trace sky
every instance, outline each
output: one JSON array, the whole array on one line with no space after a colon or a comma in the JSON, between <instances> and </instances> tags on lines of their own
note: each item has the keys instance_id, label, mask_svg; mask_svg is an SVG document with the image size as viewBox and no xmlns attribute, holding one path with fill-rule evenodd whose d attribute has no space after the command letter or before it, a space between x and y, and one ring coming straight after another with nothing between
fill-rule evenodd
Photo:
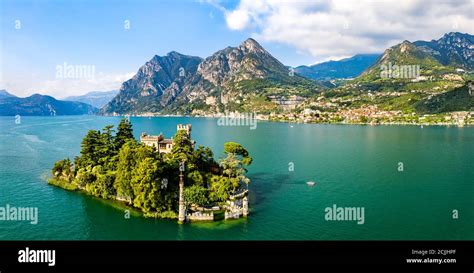
<instances>
[{"instance_id":1,"label":"sky","mask_svg":"<svg viewBox=\"0 0 474 273\"><path fill-rule=\"evenodd\" d=\"M26 0L0 0L0 88L22 97L36 93L47 94L59 98L91 92L119 89L122 82L130 79L143 64L155 55L165 55L172 50L183 54L206 57L228 46L236 46L249 37L254 38L275 57L285 64L290 66L309 65L329 60L335 60L363 53L381 53L386 49L405 40L413 41L438 39L448 32L474 33L474 0L323 0L272 0L240 0L230 1L208 0L137 0L133 1L117 0L80 0L74 1Z\"/></svg>"}]
</instances>

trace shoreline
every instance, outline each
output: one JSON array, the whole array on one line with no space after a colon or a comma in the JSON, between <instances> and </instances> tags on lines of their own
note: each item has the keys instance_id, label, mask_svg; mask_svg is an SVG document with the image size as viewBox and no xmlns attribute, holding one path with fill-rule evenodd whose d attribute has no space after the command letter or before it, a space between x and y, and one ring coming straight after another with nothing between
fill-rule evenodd
<instances>
[{"instance_id":1,"label":"shoreline","mask_svg":"<svg viewBox=\"0 0 474 273\"><path fill-rule=\"evenodd\" d=\"M95 196L82 189L74 184L69 183L63 179L58 179L50 177L47 180L47 184L70 192L77 192L101 201L113 207L120 209L125 213L127 212L124 210L130 210L130 215L138 215L148 219L151 218L163 220L178 220L177 213L172 211L168 211L159 213L148 213L130 205L129 202L123 199L115 198L103 198Z\"/></svg>"},{"instance_id":2,"label":"shoreline","mask_svg":"<svg viewBox=\"0 0 474 273\"><path fill-rule=\"evenodd\" d=\"M314 122L294 121L279 119L265 119L256 117L255 120L259 121L279 123L298 124L311 124L334 125L355 125L378 126L433 126L460 127L458 128L467 127L474 127L474 122L470 123L465 123L464 125L460 126L454 123L409 123L401 122L379 123L372 123L350 122ZM24 116L27 117L41 117L73 117L77 116L100 117L125 117L158 118L176 118L180 117L185 118L202 118L211 119L228 118L232 118L239 119L233 116L224 116L226 115L219 116L207 115L209 116L195 115L161 115L157 114L153 115L105 115L91 114L89 115L66 115L44 116L40 115ZM16 116L0 116L6 118Z\"/></svg>"},{"instance_id":3,"label":"shoreline","mask_svg":"<svg viewBox=\"0 0 474 273\"><path fill-rule=\"evenodd\" d=\"M148 219L169 220L173 220L174 223L178 218L178 213L173 211L157 212L145 212L131 205L127 200L119 198L104 198L92 195L82 188L63 179L59 179L52 177L48 177L46 180L47 184L57 188L65 190L69 192L73 192L85 195L108 205L112 207L120 210L126 214L128 209L129 217L132 215L139 216ZM207 221L199 220L189 220L185 223L199 224L212 223L227 223L231 220L231 222L237 220L247 218L243 217L233 219L224 219L224 211L218 211L213 213L218 215L217 220L211 220ZM178 222L179 225L183 223Z\"/></svg>"},{"instance_id":4,"label":"shoreline","mask_svg":"<svg viewBox=\"0 0 474 273\"><path fill-rule=\"evenodd\" d=\"M460 128L467 127L474 127L474 123L467 123L461 126L457 124L453 123L409 123L401 122L379 123L372 123L350 122L306 122L294 121L279 119L267 119L256 117L255 120L260 121L273 122L277 123L300 124L312 124L335 125L355 125L378 126L382 125L387 126L442 126L451 127L451 126ZM95 115L93 116L110 117L132 117L153 118L157 117L166 118L174 118L178 117L191 118L204 118L211 119L228 118L232 118L239 119L239 117L228 115L175 115L149 114L145 114L131 115L128 114L124 115Z\"/></svg>"}]
</instances>

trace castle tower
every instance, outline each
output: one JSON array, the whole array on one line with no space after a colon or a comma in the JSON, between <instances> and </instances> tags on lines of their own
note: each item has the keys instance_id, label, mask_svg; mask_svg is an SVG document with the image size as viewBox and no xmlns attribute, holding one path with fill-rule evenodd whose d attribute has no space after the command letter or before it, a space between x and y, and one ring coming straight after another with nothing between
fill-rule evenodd
<instances>
[{"instance_id":1,"label":"castle tower","mask_svg":"<svg viewBox=\"0 0 474 273\"><path fill-rule=\"evenodd\" d=\"M244 196L242 200L242 213L244 217L247 217L249 212L248 203L248 197L246 196Z\"/></svg>"},{"instance_id":2,"label":"castle tower","mask_svg":"<svg viewBox=\"0 0 474 273\"><path fill-rule=\"evenodd\" d=\"M183 223L186 219L185 203L184 196L184 173L183 175L184 169L184 162L181 162L180 165L180 173L179 178L180 176L179 187L179 208L178 221L181 223Z\"/></svg>"},{"instance_id":3,"label":"castle tower","mask_svg":"<svg viewBox=\"0 0 474 273\"><path fill-rule=\"evenodd\" d=\"M189 136L191 136L191 126L192 128L191 124L178 124L177 127L177 131L184 130L186 131Z\"/></svg>"}]
</instances>

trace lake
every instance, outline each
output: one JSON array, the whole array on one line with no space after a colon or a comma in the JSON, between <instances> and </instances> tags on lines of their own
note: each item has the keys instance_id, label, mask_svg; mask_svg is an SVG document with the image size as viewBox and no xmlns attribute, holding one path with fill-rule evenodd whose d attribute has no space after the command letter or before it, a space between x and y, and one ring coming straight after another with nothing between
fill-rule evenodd
<instances>
[{"instance_id":1,"label":"lake","mask_svg":"<svg viewBox=\"0 0 474 273\"><path fill-rule=\"evenodd\" d=\"M298 124L258 122L255 131L243 126L218 126L217 119L176 117L131 117L136 139L141 133L174 135L178 123L192 123L192 137L197 144L212 147L216 159L222 156L223 144L228 141L237 141L247 148L255 162L249 167L251 213L247 219L206 223L179 224L170 220L147 219L137 214L126 220L123 207L76 192L70 192L48 185L46 180L55 161L67 157L73 159L80 152L80 142L89 129L100 129L109 124L117 125L121 118L90 116L60 116L56 117L22 117L20 125L15 123L15 117L0 117L0 206L37 207L39 212L38 224L34 225L26 221L0 221L0 240L95 240L99 239L114 240L140 239L147 240L378 240L436 240L474 240L474 128L470 127L414 126L377 126ZM325 209L335 206L364 208L364 224L359 224L355 221L327 221ZM314 187L307 186L306 181L316 181Z\"/></svg>"}]
</instances>

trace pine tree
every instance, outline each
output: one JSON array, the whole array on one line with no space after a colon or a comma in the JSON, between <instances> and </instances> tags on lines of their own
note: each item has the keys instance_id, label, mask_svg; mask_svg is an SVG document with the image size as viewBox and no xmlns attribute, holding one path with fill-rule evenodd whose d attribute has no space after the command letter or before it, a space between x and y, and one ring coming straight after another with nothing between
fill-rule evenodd
<instances>
[{"instance_id":1,"label":"pine tree","mask_svg":"<svg viewBox=\"0 0 474 273\"><path fill-rule=\"evenodd\" d=\"M160 197L160 186L158 182L159 181L160 169L157 161L152 158L147 157L147 158L140 162L138 164L132 171L132 181L133 192L135 197L133 201L134 206L140 208L146 212L155 211L160 208L158 208L158 201Z\"/></svg>"},{"instance_id":2,"label":"pine tree","mask_svg":"<svg viewBox=\"0 0 474 273\"><path fill-rule=\"evenodd\" d=\"M115 149L118 151L126 142L130 140L134 140L133 133L132 125L128 119L124 118L120 121L120 122L117 128L118 128L117 135L116 133L115 140Z\"/></svg>"},{"instance_id":3,"label":"pine tree","mask_svg":"<svg viewBox=\"0 0 474 273\"><path fill-rule=\"evenodd\" d=\"M97 165L100 158L99 154L97 152L97 147L101 145L101 135L100 131L93 130L89 130L87 134L83 139L81 145L81 156L80 160L77 160L78 167L82 168L89 165L93 166Z\"/></svg>"},{"instance_id":4,"label":"pine tree","mask_svg":"<svg viewBox=\"0 0 474 273\"><path fill-rule=\"evenodd\" d=\"M114 133L113 126L114 125L106 125L102 131L100 142L100 145L96 147L96 151L100 158L98 163L104 167L108 167L106 163L110 162L110 159L116 155L116 151L115 149L113 131Z\"/></svg>"},{"instance_id":5,"label":"pine tree","mask_svg":"<svg viewBox=\"0 0 474 273\"><path fill-rule=\"evenodd\" d=\"M225 182L230 184L226 187L230 187L234 191L239 187L242 182L248 186L250 181L245 175L248 170L244 168L252 163L252 159L249 155L248 151L240 144L235 142L228 142L224 144L224 151L227 156L219 162L223 170L223 174L226 176L227 180L222 180Z\"/></svg>"},{"instance_id":6,"label":"pine tree","mask_svg":"<svg viewBox=\"0 0 474 273\"><path fill-rule=\"evenodd\" d=\"M134 196L132 186L131 188L132 171L136 164L135 153L136 144L132 142L127 142L120 150L118 155L118 159L116 176L114 184L118 197L128 200L133 200Z\"/></svg>"}]
</instances>

